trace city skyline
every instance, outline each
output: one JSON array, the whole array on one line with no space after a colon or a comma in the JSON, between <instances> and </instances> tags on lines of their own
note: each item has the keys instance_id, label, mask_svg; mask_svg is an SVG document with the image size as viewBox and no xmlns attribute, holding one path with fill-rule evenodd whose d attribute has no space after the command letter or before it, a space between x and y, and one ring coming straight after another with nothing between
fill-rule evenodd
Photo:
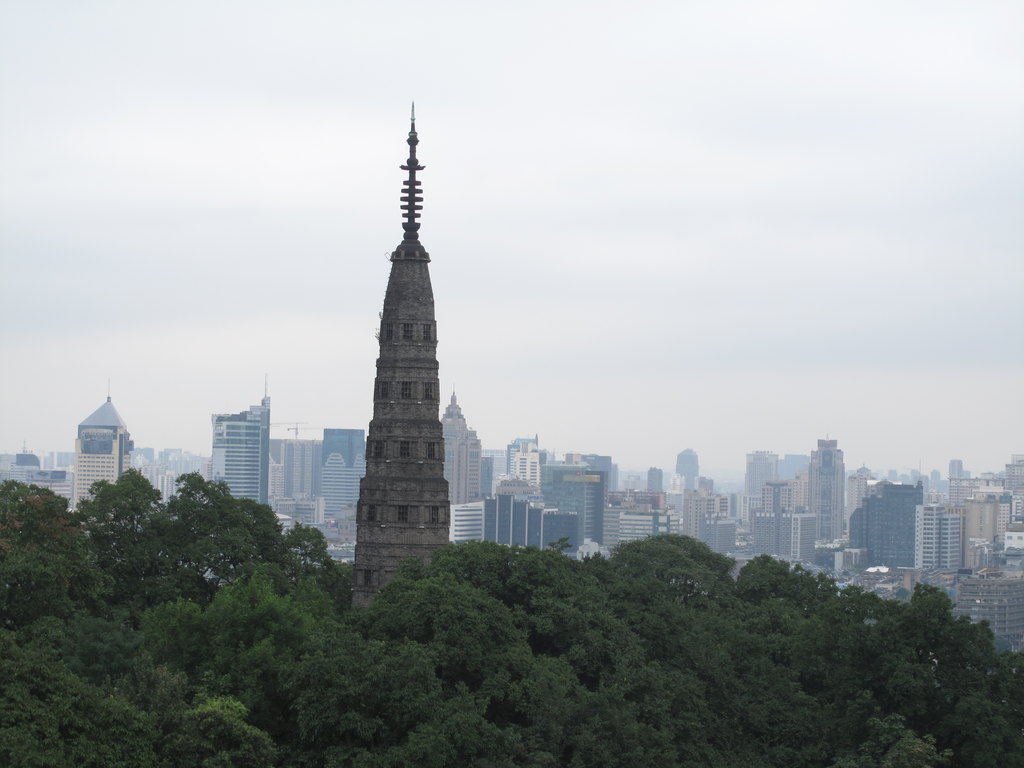
<instances>
[{"instance_id":1,"label":"city skyline","mask_svg":"<svg viewBox=\"0 0 1024 768\"><path fill-rule=\"evenodd\" d=\"M1 355L14 362L0 384L0 452L73 450L75 426L109 391L138 445L210 452L210 414L235 412L260 398L267 373L276 422L305 422L313 438L325 428L367 429L380 294L396 202L393 148L411 97L418 101L420 133L430 142L431 210L425 228L438 307L441 396L454 390L485 448L499 448L518 435L539 434L542 449L611 455L620 468L671 470L679 450L693 448L707 476L740 478L748 451L809 454L820 438L838 439L848 468L941 470L958 458L973 472L998 471L1024 447L1024 361L1016 347L1024 333L1021 191L1024 55L1014 40L1024 9L1001 4L829 7L797 2L776 9L729 3L703 10L654 1L624 19L611 9L564 2L540 10L465 9L456 25L434 9L405 5L410 24L394 26L391 11L359 5L353 13L302 2L270 12L238 3L182 4L173 13L100 2L4 6L0 38L0 161ZM375 49L431 38L414 71L376 56Z\"/></svg>"}]
</instances>

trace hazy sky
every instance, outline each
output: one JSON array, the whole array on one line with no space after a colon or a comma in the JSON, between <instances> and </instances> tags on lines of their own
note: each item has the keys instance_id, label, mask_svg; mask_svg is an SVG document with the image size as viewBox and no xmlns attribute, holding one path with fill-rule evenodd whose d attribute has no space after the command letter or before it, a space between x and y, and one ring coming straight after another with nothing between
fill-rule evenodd
<instances>
[{"instance_id":1,"label":"hazy sky","mask_svg":"<svg viewBox=\"0 0 1024 768\"><path fill-rule=\"evenodd\" d=\"M748 450L808 453L825 434L838 439L849 467L943 469L956 456L975 472L997 470L1024 445L1024 8L1021 2L344 2L1 0L0 5L0 400L0 452L72 450L76 426L111 394L138 445L210 452L210 413L243 410L260 399L269 373L273 422L299 421L307 438L325 427L366 427L371 414L376 325L388 274L387 255L401 239L399 202L409 101L416 99L425 202L421 236L432 257L443 392L455 387L466 417L488 448L537 432L545 449L612 454L622 468L672 467L678 450L697 449L704 474L739 476Z\"/></svg>"}]
</instances>

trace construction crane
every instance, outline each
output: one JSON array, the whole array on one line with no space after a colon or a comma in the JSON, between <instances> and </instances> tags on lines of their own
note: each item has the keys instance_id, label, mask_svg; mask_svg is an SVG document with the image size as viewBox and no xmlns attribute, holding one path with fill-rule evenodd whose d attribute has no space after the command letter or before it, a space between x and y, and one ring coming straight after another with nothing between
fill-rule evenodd
<instances>
[{"instance_id":1,"label":"construction crane","mask_svg":"<svg viewBox=\"0 0 1024 768\"><path fill-rule=\"evenodd\" d=\"M299 425L308 423L309 422L279 422L270 424L271 427L289 425L286 431L292 431L294 435L294 439L298 439L298 434L300 429ZM302 427L302 429L314 429L307 427Z\"/></svg>"}]
</instances>

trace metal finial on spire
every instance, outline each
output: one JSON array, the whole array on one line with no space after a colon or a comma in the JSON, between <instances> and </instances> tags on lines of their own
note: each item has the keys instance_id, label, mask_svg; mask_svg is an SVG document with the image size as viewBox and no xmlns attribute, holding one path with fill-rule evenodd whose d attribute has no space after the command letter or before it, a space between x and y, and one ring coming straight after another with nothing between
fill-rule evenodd
<instances>
[{"instance_id":1,"label":"metal finial on spire","mask_svg":"<svg viewBox=\"0 0 1024 768\"><path fill-rule=\"evenodd\" d=\"M410 148L410 154L405 164L400 167L409 172L401 198L404 221L403 226L405 234L403 242L410 244L418 244L418 232L420 225L417 219L421 217L418 211L422 209L421 182L416 179L416 172L424 169L416 157L416 147L418 143L418 138L415 128L415 105L413 101L411 115L411 124L407 142Z\"/></svg>"}]
</instances>

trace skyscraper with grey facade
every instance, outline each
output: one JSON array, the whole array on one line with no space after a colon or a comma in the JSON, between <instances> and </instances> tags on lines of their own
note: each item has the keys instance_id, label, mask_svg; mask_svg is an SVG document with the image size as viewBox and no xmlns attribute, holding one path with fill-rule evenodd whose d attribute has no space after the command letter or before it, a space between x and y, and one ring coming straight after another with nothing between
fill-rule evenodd
<instances>
[{"instance_id":1,"label":"skyscraper with grey facade","mask_svg":"<svg viewBox=\"0 0 1024 768\"><path fill-rule=\"evenodd\" d=\"M391 269L380 318L379 345L373 401L373 417L369 425L365 476L361 479L357 515L357 537L353 575L353 604L367 605L378 590L394 577L402 560L413 558L427 562L435 550L449 543L449 486L444 477L444 453L442 427L439 418L437 339L433 295L428 266L430 259L418 236L422 197L417 172L423 169L416 156L418 139L414 117L408 134L409 158L401 168L409 173L403 190L404 238L391 255Z\"/></svg>"},{"instance_id":2,"label":"skyscraper with grey facade","mask_svg":"<svg viewBox=\"0 0 1024 768\"><path fill-rule=\"evenodd\" d=\"M684 478L684 489L689 490L696 489L696 485L699 474L699 462L697 453L693 450L688 448L684 450L677 455L676 466L676 474Z\"/></svg>"},{"instance_id":3,"label":"skyscraper with grey facade","mask_svg":"<svg viewBox=\"0 0 1024 768\"><path fill-rule=\"evenodd\" d=\"M449 405L445 410L441 420L443 432L445 454L444 459L444 474L449 484L450 503L455 504L464 504L481 498L481 443L475 431L470 429L453 391Z\"/></svg>"},{"instance_id":4,"label":"skyscraper with grey facade","mask_svg":"<svg viewBox=\"0 0 1024 768\"><path fill-rule=\"evenodd\" d=\"M837 447L837 440L824 439L818 439L816 451L812 451L808 479L808 504L810 513L816 516L818 529L817 539L829 541L841 538L844 534L845 507L844 503L846 478L843 451Z\"/></svg>"}]
</instances>

